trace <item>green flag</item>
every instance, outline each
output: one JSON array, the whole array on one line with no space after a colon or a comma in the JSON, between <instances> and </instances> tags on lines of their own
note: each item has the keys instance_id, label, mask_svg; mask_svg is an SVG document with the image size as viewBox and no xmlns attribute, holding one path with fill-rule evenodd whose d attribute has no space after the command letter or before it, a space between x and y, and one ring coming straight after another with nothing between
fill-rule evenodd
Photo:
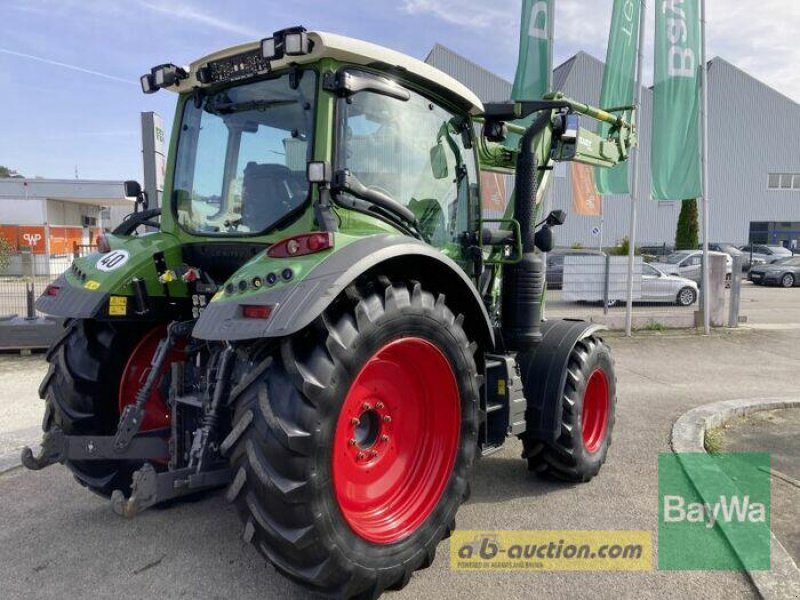
<instances>
[{"instance_id":1,"label":"green flag","mask_svg":"<svg viewBox=\"0 0 800 600\"><path fill-rule=\"evenodd\" d=\"M635 80L637 64L641 0L614 0L613 12L601 96L600 107L608 108L631 105L635 102ZM595 178L598 192L602 194L629 194L628 164L626 160L612 169L596 168ZM606 137L610 129L610 124L600 123L599 135Z\"/></svg>"},{"instance_id":2,"label":"green flag","mask_svg":"<svg viewBox=\"0 0 800 600\"><path fill-rule=\"evenodd\" d=\"M702 196L700 130L700 87L701 29L699 0L665 0L658 4L656 12L654 101L652 153L652 198L662 200L679 200Z\"/></svg>"},{"instance_id":3,"label":"green flag","mask_svg":"<svg viewBox=\"0 0 800 600\"><path fill-rule=\"evenodd\" d=\"M540 100L548 91L548 84L550 73L552 69L552 42L550 35L554 0L523 0L520 36L519 59L512 94L513 101L531 101Z\"/></svg>"}]
</instances>

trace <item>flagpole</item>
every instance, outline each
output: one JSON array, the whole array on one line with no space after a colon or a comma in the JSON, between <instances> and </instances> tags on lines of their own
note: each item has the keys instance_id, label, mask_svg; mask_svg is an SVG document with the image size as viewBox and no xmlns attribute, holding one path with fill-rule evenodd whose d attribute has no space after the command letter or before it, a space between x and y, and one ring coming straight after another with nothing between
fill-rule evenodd
<instances>
[{"instance_id":1,"label":"flagpole","mask_svg":"<svg viewBox=\"0 0 800 600\"><path fill-rule=\"evenodd\" d=\"M706 51L707 46L706 39L706 0L701 0L701 70L702 92L702 177L703 201L702 205L703 241L702 280L702 304L704 335L711 335L710 302L709 243L709 212L710 214L708 147L709 143L708 126L708 71Z\"/></svg>"},{"instance_id":2,"label":"flagpole","mask_svg":"<svg viewBox=\"0 0 800 600\"><path fill-rule=\"evenodd\" d=\"M629 244L628 260L627 289L626 322L625 330L628 337L632 336L633 286L633 282L635 259L635 253L640 174L639 165L639 148L642 139L632 151L632 175ZM647 0L641 0L639 34L637 54L637 67L635 87L635 104L637 111L637 116L641 117L642 81L644 50L646 29Z\"/></svg>"}]
</instances>

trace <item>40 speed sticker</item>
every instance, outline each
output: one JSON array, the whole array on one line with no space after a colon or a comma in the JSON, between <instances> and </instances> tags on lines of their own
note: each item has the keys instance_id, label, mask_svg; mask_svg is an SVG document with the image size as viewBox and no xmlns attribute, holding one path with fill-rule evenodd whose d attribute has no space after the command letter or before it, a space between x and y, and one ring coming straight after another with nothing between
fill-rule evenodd
<instances>
[{"instance_id":1,"label":"40 speed sticker","mask_svg":"<svg viewBox=\"0 0 800 600\"><path fill-rule=\"evenodd\" d=\"M99 270L105 272L112 271L121 267L129 261L129 252L125 250L114 250L100 257L95 266Z\"/></svg>"}]
</instances>

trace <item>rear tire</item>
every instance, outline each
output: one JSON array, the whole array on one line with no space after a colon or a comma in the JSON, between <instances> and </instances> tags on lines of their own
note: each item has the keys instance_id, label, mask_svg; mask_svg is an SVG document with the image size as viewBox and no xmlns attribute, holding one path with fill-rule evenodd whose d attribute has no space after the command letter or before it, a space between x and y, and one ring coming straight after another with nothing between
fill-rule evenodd
<instances>
[{"instance_id":1,"label":"rear tire","mask_svg":"<svg viewBox=\"0 0 800 600\"><path fill-rule=\"evenodd\" d=\"M129 354L136 340L131 334L108 324L79 319L68 324L62 337L52 346L47 355L50 368L39 389L39 396L47 402L42 427L45 432L56 426L69 435L114 435L118 422L118 396L119 382ZM107 497L116 489L129 494L132 474L141 464L125 461L68 461L64 464L74 475L77 481L94 492Z\"/></svg>"},{"instance_id":2,"label":"rear tire","mask_svg":"<svg viewBox=\"0 0 800 600\"><path fill-rule=\"evenodd\" d=\"M473 345L441 295L435 296L419 286L384 283L353 287L306 330L273 346L257 345L242 349L242 379L230 395L235 407L233 430L221 447L230 455L235 475L228 492L245 524L244 535L283 575L308 588L342 598L377 598L384 590L404 588L414 571L431 565L438 543L452 532L456 510L468 495L468 481L477 443L479 383ZM405 466L391 457L402 456L405 441L418 441ZM423 375L439 357L450 367L437 370L437 382ZM412 354L391 355L397 348L426 348L415 363ZM455 412L441 411L439 405L455 404ZM384 459L396 467L385 471ZM427 480L427 472L442 475ZM452 457L439 462L438 455ZM425 409L414 414L413 406Z\"/></svg>"},{"instance_id":3,"label":"rear tire","mask_svg":"<svg viewBox=\"0 0 800 600\"><path fill-rule=\"evenodd\" d=\"M568 362L566 382L561 399L562 406L561 433L555 442L543 441L523 435L523 458L527 458L530 470L545 478L552 478L574 482L587 482L597 475L606 460L615 422L616 394L616 381L613 358L607 345L599 337L591 336L576 343Z\"/></svg>"}]
</instances>

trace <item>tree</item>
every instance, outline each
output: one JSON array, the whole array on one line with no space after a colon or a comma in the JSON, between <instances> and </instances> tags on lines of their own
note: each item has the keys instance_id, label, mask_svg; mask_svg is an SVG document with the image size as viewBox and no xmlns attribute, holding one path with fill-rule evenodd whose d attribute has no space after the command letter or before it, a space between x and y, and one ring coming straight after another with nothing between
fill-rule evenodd
<instances>
[{"instance_id":1,"label":"tree","mask_svg":"<svg viewBox=\"0 0 800 600\"><path fill-rule=\"evenodd\" d=\"M8 241L0 234L0 273L3 273L8 267L12 254L12 248Z\"/></svg>"},{"instance_id":2,"label":"tree","mask_svg":"<svg viewBox=\"0 0 800 600\"><path fill-rule=\"evenodd\" d=\"M9 178L11 173L10 169L4 166L0 165L0 178Z\"/></svg>"},{"instance_id":3,"label":"tree","mask_svg":"<svg viewBox=\"0 0 800 600\"><path fill-rule=\"evenodd\" d=\"M698 248L699 242L698 208L696 199L688 199L683 201L677 225L675 241L675 250L694 250Z\"/></svg>"}]
</instances>

